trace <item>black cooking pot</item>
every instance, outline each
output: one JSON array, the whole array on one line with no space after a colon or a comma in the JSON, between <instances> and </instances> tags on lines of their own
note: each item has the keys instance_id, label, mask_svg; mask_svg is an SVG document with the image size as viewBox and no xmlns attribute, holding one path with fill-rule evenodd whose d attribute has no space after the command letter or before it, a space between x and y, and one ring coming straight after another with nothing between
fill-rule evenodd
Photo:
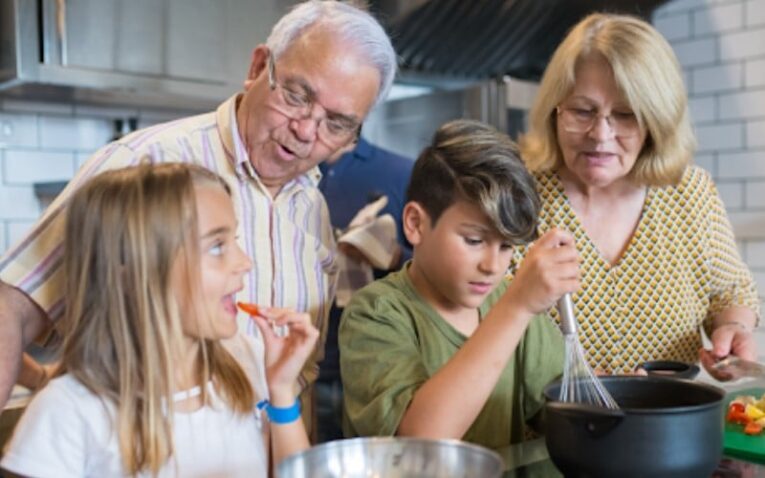
<instances>
[{"instance_id":1,"label":"black cooking pot","mask_svg":"<svg viewBox=\"0 0 765 478\"><path fill-rule=\"evenodd\" d=\"M618 411L583 404L559 402L560 381L547 386L544 392L546 399L546 443L551 459L566 477L630 478L634 477L671 478L689 478L710 477L721 457L723 445L723 405L724 391L714 386L685 380L652 376L612 376L600 378L603 384L620 406Z\"/></svg>"}]
</instances>

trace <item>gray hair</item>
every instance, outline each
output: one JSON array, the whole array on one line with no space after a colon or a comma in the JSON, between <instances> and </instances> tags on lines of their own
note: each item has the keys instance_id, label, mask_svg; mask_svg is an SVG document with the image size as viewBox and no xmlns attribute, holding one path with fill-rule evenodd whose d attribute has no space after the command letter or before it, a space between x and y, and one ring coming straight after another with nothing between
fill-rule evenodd
<instances>
[{"instance_id":1,"label":"gray hair","mask_svg":"<svg viewBox=\"0 0 765 478\"><path fill-rule=\"evenodd\" d=\"M370 13L348 3L339 1L310 0L297 5L277 22L270 34L266 43L276 59L283 54L296 39L310 27L319 24L355 46L371 65L377 69L380 75L380 84L375 104L381 104L387 96L396 75L397 61L396 55L388 35L380 24Z\"/></svg>"}]
</instances>

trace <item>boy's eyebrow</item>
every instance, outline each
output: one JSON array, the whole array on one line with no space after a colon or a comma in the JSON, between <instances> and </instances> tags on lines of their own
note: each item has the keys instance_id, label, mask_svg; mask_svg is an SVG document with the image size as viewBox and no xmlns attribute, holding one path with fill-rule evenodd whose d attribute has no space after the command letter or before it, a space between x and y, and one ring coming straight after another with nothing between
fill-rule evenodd
<instances>
[{"instance_id":1,"label":"boy's eyebrow","mask_svg":"<svg viewBox=\"0 0 765 478\"><path fill-rule=\"evenodd\" d=\"M483 232L490 232L491 228L482 224L470 223L463 222L459 226L472 229Z\"/></svg>"}]
</instances>

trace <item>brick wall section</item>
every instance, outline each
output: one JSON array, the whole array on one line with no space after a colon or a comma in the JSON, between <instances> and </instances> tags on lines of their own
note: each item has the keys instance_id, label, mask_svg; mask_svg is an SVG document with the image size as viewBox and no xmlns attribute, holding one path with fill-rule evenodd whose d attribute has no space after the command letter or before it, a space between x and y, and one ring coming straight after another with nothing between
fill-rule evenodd
<instances>
[{"instance_id":1,"label":"brick wall section","mask_svg":"<svg viewBox=\"0 0 765 478\"><path fill-rule=\"evenodd\" d=\"M725 203L744 258L755 274L761 297L765 297L765 0L672 0L655 12L653 22L674 48L683 68L690 99L691 112L699 142L696 163L712 173ZM765 334L761 334L760 354L765 354Z\"/></svg>"}]
</instances>

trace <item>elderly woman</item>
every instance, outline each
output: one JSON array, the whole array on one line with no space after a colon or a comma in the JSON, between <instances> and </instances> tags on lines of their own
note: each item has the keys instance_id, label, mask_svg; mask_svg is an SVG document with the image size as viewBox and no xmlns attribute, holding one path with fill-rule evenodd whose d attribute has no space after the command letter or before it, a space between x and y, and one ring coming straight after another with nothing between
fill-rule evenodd
<instances>
[{"instance_id":1,"label":"elderly woman","mask_svg":"<svg viewBox=\"0 0 765 478\"><path fill-rule=\"evenodd\" d=\"M531 114L529 133L521 139L522 156L534 175L543 204L540 220L541 231L557 226L573 232L582 262L582 287L574 297L581 338L592 366L614 374L631 371L643 361L661 359L695 362L700 356L707 368L715 359L732 354L748 359L756 358L752 331L758 319L758 300L752 276L740 259L724 206L708 173L690 164L695 144L689 118L686 95L679 65L669 45L653 27L639 19L623 15L592 14L579 23L556 50L543 77ZM701 350L700 328L702 324L710 334L714 346L711 352Z\"/></svg>"}]
</instances>

